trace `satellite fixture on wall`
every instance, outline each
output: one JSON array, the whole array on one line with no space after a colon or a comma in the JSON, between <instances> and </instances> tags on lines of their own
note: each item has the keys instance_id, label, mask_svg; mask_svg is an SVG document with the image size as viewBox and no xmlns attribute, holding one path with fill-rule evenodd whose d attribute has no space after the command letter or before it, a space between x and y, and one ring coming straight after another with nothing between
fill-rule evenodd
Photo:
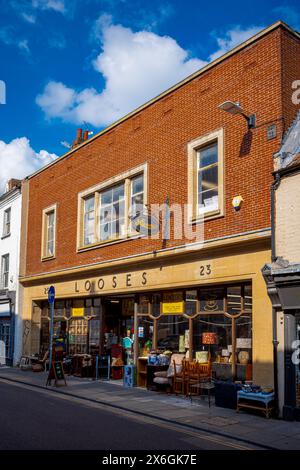
<instances>
[{"instance_id":1,"label":"satellite fixture on wall","mask_svg":"<svg viewBox=\"0 0 300 470\"><path fill-rule=\"evenodd\" d=\"M230 114L235 115L239 115L243 116L246 120L247 121L248 129L251 129L255 127L256 121L255 114L251 114L251 115L245 112L239 102L233 102L229 100L227 100L219 105L218 107L222 110Z\"/></svg>"}]
</instances>

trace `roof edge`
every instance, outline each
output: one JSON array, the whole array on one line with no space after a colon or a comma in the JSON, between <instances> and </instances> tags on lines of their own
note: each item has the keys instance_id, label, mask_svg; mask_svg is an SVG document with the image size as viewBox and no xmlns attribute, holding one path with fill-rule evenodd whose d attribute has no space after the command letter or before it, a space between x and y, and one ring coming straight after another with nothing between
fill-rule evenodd
<instances>
[{"instance_id":1,"label":"roof edge","mask_svg":"<svg viewBox=\"0 0 300 470\"><path fill-rule=\"evenodd\" d=\"M119 119L95 134L94 136L75 147L48 164L38 170L32 174L23 179L28 180L36 176L47 169L93 141L102 135L107 133L119 125L153 104L191 81L209 70L241 50L278 28L281 27L288 31L300 40L300 34L280 19L274 23L260 31L250 38L232 49L218 58L208 64L161 93Z\"/></svg>"}]
</instances>

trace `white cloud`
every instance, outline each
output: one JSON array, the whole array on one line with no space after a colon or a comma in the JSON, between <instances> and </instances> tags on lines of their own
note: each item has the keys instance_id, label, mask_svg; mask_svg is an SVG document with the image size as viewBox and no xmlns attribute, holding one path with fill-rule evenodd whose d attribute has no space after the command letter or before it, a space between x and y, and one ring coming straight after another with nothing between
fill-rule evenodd
<instances>
[{"instance_id":1,"label":"white cloud","mask_svg":"<svg viewBox=\"0 0 300 470\"><path fill-rule=\"evenodd\" d=\"M0 139L0 166L1 170L0 175L0 194L4 193L6 181L12 178L21 179L29 175L38 169L57 158L57 155L51 154L45 150L40 150L39 152L35 152L30 145L29 141L26 137L14 138L11 142L6 143Z\"/></svg>"},{"instance_id":2,"label":"white cloud","mask_svg":"<svg viewBox=\"0 0 300 470\"><path fill-rule=\"evenodd\" d=\"M87 88L81 91L77 91L59 82L52 81L47 84L42 94L37 97L37 103L43 110L47 118L58 117L66 121L77 123L86 121L96 126L103 126L117 119L203 66L205 62L198 59L190 59L187 51L180 47L175 40L167 36L160 36L148 31L135 32L120 25L114 25L109 22L109 16L101 16L97 23L97 38L101 37L102 51L93 62L94 69L104 76L105 86L101 93L93 88Z\"/></svg>"},{"instance_id":3,"label":"white cloud","mask_svg":"<svg viewBox=\"0 0 300 470\"><path fill-rule=\"evenodd\" d=\"M227 52L248 39L256 34L263 29L263 26L254 26L244 29L243 30L239 25L228 31L223 37L216 37L217 42L219 47L219 49L209 56L211 62L212 61L218 58Z\"/></svg>"},{"instance_id":4,"label":"white cloud","mask_svg":"<svg viewBox=\"0 0 300 470\"><path fill-rule=\"evenodd\" d=\"M0 41L6 45L11 46L17 46L22 53L30 54L30 50L28 42L28 40L23 38L18 38L13 27L7 26L0 28Z\"/></svg>"},{"instance_id":5,"label":"white cloud","mask_svg":"<svg viewBox=\"0 0 300 470\"><path fill-rule=\"evenodd\" d=\"M36 21L36 17L32 14L27 13L25 12L21 12L21 15L24 20L29 23L34 24Z\"/></svg>"},{"instance_id":6,"label":"white cloud","mask_svg":"<svg viewBox=\"0 0 300 470\"><path fill-rule=\"evenodd\" d=\"M32 7L36 9L45 10L53 10L61 13L65 13L66 9L65 3L64 0L32 0Z\"/></svg>"},{"instance_id":7,"label":"white cloud","mask_svg":"<svg viewBox=\"0 0 300 470\"><path fill-rule=\"evenodd\" d=\"M97 19L93 31L93 37L100 42L102 50L93 62L93 67L104 79L105 85L102 91L91 88L76 90L60 82L50 81L45 87L42 93L38 95L36 101L43 111L47 119L59 118L65 121L80 124L85 121L97 127L105 126L118 119L179 81L207 64L207 60L196 58L191 58L189 52L181 47L174 39L168 36L163 36L144 30L135 32L121 25L112 24L110 16L104 14ZM217 37L218 50L210 56L208 60L213 60L247 39L259 31L260 27L254 26L243 30L239 27L231 28L224 37Z\"/></svg>"}]
</instances>

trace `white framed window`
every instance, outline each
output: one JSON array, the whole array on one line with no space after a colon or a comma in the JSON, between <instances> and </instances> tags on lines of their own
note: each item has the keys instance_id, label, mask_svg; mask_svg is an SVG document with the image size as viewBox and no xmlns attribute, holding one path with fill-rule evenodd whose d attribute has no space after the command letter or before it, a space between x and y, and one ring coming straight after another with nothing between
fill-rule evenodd
<instances>
[{"instance_id":1,"label":"white framed window","mask_svg":"<svg viewBox=\"0 0 300 470\"><path fill-rule=\"evenodd\" d=\"M197 152L197 215L205 214L205 213L219 210L219 197L218 174L218 146L217 141L200 148Z\"/></svg>"},{"instance_id":2,"label":"white framed window","mask_svg":"<svg viewBox=\"0 0 300 470\"><path fill-rule=\"evenodd\" d=\"M43 210L42 233L42 259L47 259L55 257L56 245L56 205L55 205Z\"/></svg>"},{"instance_id":3,"label":"white framed window","mask_svg":"<svg viewBox=\"0 0 300 470\"><path fill-rule=\"evenodd\" d=\"M193 141L188 144L188 188L189 220L190 222L222 216L224 211L224 194L223 171L223 155L224 149L223 136L223 128Z\"/></svg>"},{"instance_id":4,"label":"white framed window","mask_svg":"<svg viewBox=\"0 0 300 470\"><path fill-rule=\"evenodd\" d=\"M77 246L79 250L91 246L109 242L118 241L138 234L131 228L131 217L135 215L138 209L140 212L146 203L147 191L147 166L146 164L128 171L83 192L78 195L78 217Z\"/></svg>"},{"instance_id":5,"label":"white framed window","mask_svg":"<svg viewBox=\"0 0 300 470\"><path fill-rule=\"evenodd\" d=\"M10 235L11 231L11 208L6 208L8 209L4 210L3 217L3 231L2 236L5 237Z\"/></svg>"},{"instance_id":6,"label":"white framed window","mask_svg":"<svg viewBox=\"0 0 300 470\"><path fill-rule=\"evenodd\" d=\"M9 254L6 254L1 257L1 288L6 289L8 288L9 280Z\"/></svg>"}]
</instances>

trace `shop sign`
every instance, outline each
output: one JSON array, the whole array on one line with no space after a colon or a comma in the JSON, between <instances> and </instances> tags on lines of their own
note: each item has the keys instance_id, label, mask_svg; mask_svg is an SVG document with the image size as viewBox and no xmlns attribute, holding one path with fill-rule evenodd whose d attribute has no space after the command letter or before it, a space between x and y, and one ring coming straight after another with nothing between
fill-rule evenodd
<instances>
[{"instance_id":1,"label":"shop sign","mask_svg":"<svg viewBox=\"0 0 300 470\"><path fill-rule=\"evenodd\" d=\"M162 309L162 314L180 314L184 313L184 307L183 294L181 293L172 293L168 294L164 294L163 296Z\"/></svg>"},{"instance_id":2,"label":"shop sign","mask_svg":"<svg viewBox=\"0 0 300 470\"><path fill-rule=\"evenodd\" d=\"M152 236L157 234L159 231L159 221L152 215L145 211L146 212L140 213L130 219L134 230L143 235L149 236L150 235Z\"/></svg>"},{"instance_id":3,"label":"shop sign","mask_svg":"<svg viewBox=\"0 0 300 470\"><path fill-rule=\"evenodd\" d=\"M72 310L72 316L75 317L83 317L84 315L84 307L73 307Z\"/></svg>"}]
</instances>

